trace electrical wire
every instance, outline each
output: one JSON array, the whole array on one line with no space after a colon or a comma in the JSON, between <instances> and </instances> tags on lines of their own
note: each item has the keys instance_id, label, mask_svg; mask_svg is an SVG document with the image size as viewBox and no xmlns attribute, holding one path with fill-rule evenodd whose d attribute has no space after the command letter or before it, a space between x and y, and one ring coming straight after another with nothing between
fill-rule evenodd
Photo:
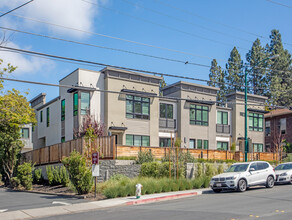
<instances>
[{"instance_id":1,"label":"electrical wire","mask_svg":"<svg viewBox=\"0 0 292 220\"><path fill-rule=\"evenodd\" d=\"M0 14L0 18L18 9L34 1L35 0L31 0L27 2L11 10L7 12L2 14L1 16Z\"/></svg>"},{"instance_id":2,"label":"electrical wire","mask_svg":"<svg viewBox=\"0 0 292 220\"><path fill-rule=\"evenodd\" d=\"M284 7L291 8L292 8L292 6L289 6L275 1L269 0L265 0L271 3L279 5Z\"/></svg>"}]
</instances>

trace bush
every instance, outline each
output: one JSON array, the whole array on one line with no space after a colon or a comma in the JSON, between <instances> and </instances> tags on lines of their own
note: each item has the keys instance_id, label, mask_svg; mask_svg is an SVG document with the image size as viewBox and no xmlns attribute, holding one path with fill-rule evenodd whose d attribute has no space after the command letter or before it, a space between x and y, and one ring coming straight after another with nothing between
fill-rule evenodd
<instances>
[{"instance_id":1,"label":"bush","mask_svg":"<svg viewBox=\"0 0 292 220\"><path fill-rule=\"evenodd\" d=\"M108 198L116 198L119 194L119 187L117 186L109 186L111 187L107 187L104 191L103 194Z\"/></svg>"},{"instance_id":2,"label":"bush","mask_svg":"<svg viewBox=\"0 0 292 220\"><path fill-rule=\"evenodd\" d=\"M40 168L36 169L34 171L33 179L34 183L39 184L41 184L43 182L42 169Z\"/></svg>"},{"instance_id":3,"label":"bush","mask_svg":"<svg viewBox=\"0 0 292 220\"><path fill-rule=\"evenodd\" d=\"M196 166L196 168L195 177L198 178L202 176L203 174L203 165L200 163L199 162Z\"/></svg>"},{"instance_id":4,"label":"bush","mask_svg":"<svg viewBox=\"0 0 292 220\"><path fill-rule=\"evenodd\" d=\"M179 162L188 163L195 163L196 161L196 159L191 155L189 151L185 152L180 152L179 155Z\"/></svg>"},{"instance_id":5,"label":"bush","mask_svg":"<svg viewBox=\"0 0 292 220\"><path fill-rule=\"evenodd\" d=\"M23 164L18 166L17 171L17 179L19 179L21 185L27 190L31 190L32 188L33 177L32 174L33 165L30 163L23 163Z\"/></svg>"},{"instance_id":6,"label":"bush","mask_svg":"<svg viewBox=\"0 0 292 220\"><path fill-rule=\"evenodd\" d=\"M154 156L153 156L151 151L150 150L148 151L140 151L138 154L138 156L136 162L139 164L147 163L155 161L154 160Z\"/></svg>"},{"instance_id":7,"label":"bush","mask_svg":"<svg viewBox=\"0 0 292 220\"><path fill-rule=\"evenodd\" d=\"M53 167L51 166L46 166L46 172L48 180L49 185L53 185L54 180Z\"/></svg>"},{"instance_id":8,"label":"bush","mask_svg":"<svg viewBox=\"0 0 292 220\"><path fill-rule=\"evenodd\" d=\"M91 190L93 183L91 170L90 168L86 166L86 158L81 155L78 152L74 151L70 154L70 156L63 159L62 162L66 168L69 173L69 176L72 183L78 194L86 194Z\"/></svg>"},{"instance_id":9,"label":"bush","mask_svg":"<svg viewBox=\"0 0 292 220\"><path fill-rule=\"evenodd\" d=\"M11 186L11 187L16 188L18 188L20 184L20 180L16 177L12 177L10 182Z\"/></svg>"},{"instance_id":10,"label":"bush","mask_svg":"<svg viewBox=\"0 0 292 220\"><path fill-rule=\"evenodd\" d=\"M4 183L2 181L2 174L0 172L0 185L1 187Z\"/></svg>"},{"instance_id":11,"label":"bush","mask_svg":"<svg viewBox=\"0 0 292 220\"><path fill-rule=\"evenodd\" d=\"M214 165L215 164L208 164L210 163L206 164L206 168L205 175L209 177L211 177L215 175L216 175L217 171Z\"/></svg>"},{"instance_id":12,"label":"bush","mask_svg":"<svg viewBox=\"0 0 292 220\"><path fill-rule=\"evenodd\" d=\"M194 179L191 181L192 187L192 188L196 189L200 189L203 185L204 183L204 178L205 177L202 176L198 177Z\"/></svg>"},{"instance_id":13,"label":"bush","mask_svg":"<svg viewBox=\"0 0 292 220\"><path fill-rule=\"evenodd\" d=\"M208 188L209 186L210 181L212 177L210 176L206 176L202 179L204 179L203 186L203 188Z\"/></svg>"},{"instance_id":14,"label":"bush","mask_svg":"<svg viewBox=\"0 0 292 220\"><path fill-rule=\"evenodd\" d=\"M60 181L61 185L65 186L65 187L69 185L70 179L69 180L69 175L65 167L63 166L59 169L59 173Z\"/></svg>"},{"instance_id":15,"label":"bush","mask_svg":"<svg viewBox=\"0 0 292 220\"><path fill-rule=\"evenodd\" d=\"M59 173L60 175L59 167L52 167L53 179L52 185L60 185L61 183L61 179Z\"/></svg>"},{"instance_id":16,"label":"bush","mask_svg":"<svg viewBox=\"0 0 292 220\"><path fill-rule=\"evenodd\" d=\"M159 173L161 169L160 168L160 163L156 162L152 162L150 163L143 163L140 169L140 176L143 177L152 177L156 178L159 177Z\"/></svg>"},{"instance_id":17,"label":"bush","mask_svg":"<svg viewBox=\"0 0 292 220\"><path fill-rule=\"evenodd\" d=\"M220 174L224 172L224 166L221 164L220 163L217 169L217 173Z\"/></svg>"}]
</instances>

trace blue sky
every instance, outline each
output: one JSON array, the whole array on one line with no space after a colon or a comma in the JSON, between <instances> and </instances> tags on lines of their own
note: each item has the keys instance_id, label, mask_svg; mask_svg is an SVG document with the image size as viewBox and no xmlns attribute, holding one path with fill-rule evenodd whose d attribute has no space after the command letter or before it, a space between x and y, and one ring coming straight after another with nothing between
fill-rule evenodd
<instances>
[{"instance_id":1,"label":"blue sky","mask_svg":"<svg viewBox=\"0 0 292 220\"><path fill-rule=\"evenodd\" d=\"M237 46L243 60L258 34L263 45L269 42L268 38L272 29L279 29L284 43L288 43L283 46L292 54L292 31L291 27L292 13L292 8L281 6L266 0L208 0L202 1L180 0L138 0L37 0L10 14L0 18L0 26L45 35L91 44L108 47L199 64L210 65L212 59L216 58L220 65L224 68L233 46ZM0 29L1 35L6 37L6 46L29 50L61 56L132 68L197 78L208 79L209 68L188 64L173 62L93 47L74 44ZM59 80L77 68L99 70L103 68L61 62L15 53L0 51L0 58L19 67L9 78L21 79L58 84ZM28 100L43 92L47 93L47 101L58 96L58 88L10 82L6 81L4 85L6 89L16 88L23 92L29 90ZM0 9L1 14L28 1L26 0L1 0ZM178 53L100 36L92 33L101 34L179 51L185 53ZM292 7L292 0L273 0L277 2ZM166 83L170 84L180 79L166 77ZM83 30L82 32L51 25L47 23ZM31 19L44 21L45 23L36 22ZM202 82L190 81L196 83L203 84Z\"/></svg>"}]
</instances>

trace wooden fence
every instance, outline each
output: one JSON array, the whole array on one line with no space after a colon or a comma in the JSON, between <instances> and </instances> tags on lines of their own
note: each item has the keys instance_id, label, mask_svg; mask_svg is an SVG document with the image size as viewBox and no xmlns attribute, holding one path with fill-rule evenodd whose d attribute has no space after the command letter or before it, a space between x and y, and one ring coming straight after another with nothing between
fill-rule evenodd
<instances>
[{"instance_id":1,"label":"wooden fence","mask_svg":"<svg viewBox=\"0 0 292 220\"><path fill-rule=\"evenodd\" d=\"M31 161L37 165L51 164L56 163L60 163L63 157L69 156L71 152L75 150L81 154L83 154L91 149L86 148L85 139L75 139L77 140L66 141L68 142L53 145L41 148L26 152L22 154L22 161L27 162ZM115 137L111 137L105 136L107 137L100 137L95 140L94 147L93 151L97 151L99 147L100 152L103 157L99 159L115 159L116 152Z\"/></svg>"},{"instance_id":2,"label":"wooden fence","mask_svg":"<svg viewBox=\"0 0 292 220\"><path fill-rule=\"evenodd\" d=\"M237 152L232 152L228 151L197 149L183 149L183 148L179 150L183 152L188 152L195 158L211 159L224 160L229 160L244 161L244 153L239 151ZM160 158L160 159L168 155L169 153L169 148L161 147L148 147L126 146L117 146L117 157L129 156L133 156L137 157L139 151L143 151L150 150L154 156L156 158ZM270 153L258 152L256 153L248 153L248 160L259 160L272 161L277 159L277 154L273 153Z\"/></svg>"}]
</instances>

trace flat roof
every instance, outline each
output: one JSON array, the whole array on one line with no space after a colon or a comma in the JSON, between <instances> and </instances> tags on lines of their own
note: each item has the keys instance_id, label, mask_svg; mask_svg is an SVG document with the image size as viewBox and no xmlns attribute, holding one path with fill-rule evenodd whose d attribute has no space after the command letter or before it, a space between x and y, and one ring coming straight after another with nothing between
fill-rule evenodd
<instances>
[{"instance_id":1,"label":"flat roof","mask_svg":"<svg viewBox=\"0 0 292 220\"><path fill-rule=\"evenodd\" d=\"M40 94L30 100L29 103L33 102L42 96L46 96L46 93L40 93Z\"/></svg>"},{"instance_id":2,"label":"flat roof","mask_svg":"<svg viewBox=\"0 0 292 220\"><path fill-rule=\"evenodd\" d=\"M248 93L247 94L248 97L253 97L267 100L269 98L265 96L256 95ZM237 94L245 96L244 95L246 94L243 92L235 91L237 92L231 92L233 93L226 94L226 97Z\"/></svg>"},{"instance_id":3,"label":"flat roof","mask_svg":"<svg viewBox=\"0 0 292 220\"><path fill-rule=\"evenodd\" d=\"M197 86L195 87L205 88L207 89L219 91L220 90L219 88L205 85L198 84L182 81L178 81L178 82L171 84L167 86L162 89L163 90L173 87L177 86L178 85L182 85L180 84L184 85Z\"/></svg>"}]
</instances>

